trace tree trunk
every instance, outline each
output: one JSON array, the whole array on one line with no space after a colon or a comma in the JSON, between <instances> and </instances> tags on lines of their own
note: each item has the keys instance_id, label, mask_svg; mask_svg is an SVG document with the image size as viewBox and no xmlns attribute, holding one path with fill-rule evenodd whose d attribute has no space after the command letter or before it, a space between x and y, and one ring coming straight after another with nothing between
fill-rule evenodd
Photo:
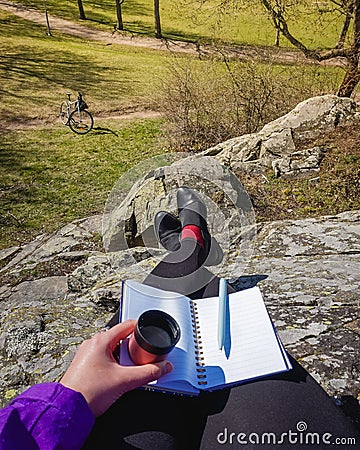
<instances>
[{"instance_id":1,"label":"tree trunk","mask_svg":"<svg viewBox=\"0 0 360 450\"><path fill-rule=\"evenodd\" d=\"M350 97L360 81L360 70L359 66L360 56L360 0L353 0L345 10L347 14L353 9L352 20L353 18L353 41L348 48L333 48L325 51L313 50L309 48L292 34L289 29L288 24L283 13L285 11L279 8L275 9L270 0L261 0L261 2L269 13L275 28L279 30L286 39L293 45L304 53L306 57L319 61L323 61L338 57L346 58L347 65L345 71L345 76L338 90L338 95L344 97Z\"/></svg>"},{"instance_id":2,"label":"tree trunk","mask_svg":"<svg viewBox=\"0 0 360 450\"><path fill-rule=\"evenodd\" d=\"M82 0L76 0L78 1L79 17L82 20L86 20L86 17L82 2Z\"/></svg>"},{"instance_id":3,"label":"tree trunk","mask_svg":"<svg viewBox=\"0 0 360 450\"><path fill-rule=\"evenodd\" d=\"M354 17L354 38L353 45L354 49L359 51L360 49L360 0L356 0L355 2L353 15Z\"/></svg>"},{"instance_id":4,"label":"tree trunk","mask_svg":"<svg viewBox=\"0 0 360 450\"><path fill-rule=\"evenodd\" d=\"M117 22L116 29L121 30L125 29L123 27L122 13L121 6L124 1L125 0L116 0L116 6Z\"/></svg>"},{"instance_id":5,"label":"tree trunk","mask_svg":"<svg viewBox=\"0 0 360 450\"><path fill-rule=\"evenodd\" d=\"M278 27L276 27L276 31L275 46L277 46L277 48L280 44L280 31Z\"/></svg>"},{"instance_id":6,"label":"tree trunk","mask_svg":"<svg viewBox=\"0 0 360 450\"><path fill-rule=\"evenodd\" d=\"M45 12L45 16L47 27L47 34L50 36L52 36L51 32L50 23L49 21L47 9L46 2L47 1L43 0L44 8Z\"/></svg>"},{"instance_id":7,"label":"tree trunk","mask_svg":"<svg viewBox=\"0 0 360 450\"><path fill-rule=\"evenodd\" d=\"M161 0L154 0L154 10L155 28L155 37L161 39L162 37L161 27L159 1Z\"/></svg>"},{"instance_id":8,"label":"tree trunk","mask_svg":"<svg viewBox=\"0 0 360 450\"><path fill-rule=\"evenodd\" d=\"M351 60L349 57L347 69L343 80L339 88L337 95L341 97L351 97L352 94L360 80L360 72L358 66L359 60L359 56L357 55Z\"/></svg>"},{"instance_id":9,"label":"tree trunk","mask_svg":"<svg viewBox=\"0 0 360 450\"><path fill-rule=\"evenodd\" d=\"M338 41L336 45L336 48L343 48L345 43L346 36L350 25L351 17L352 16L346 15L342 29L339 36Z\"/></svg>"},{"instance_id":10,"label":"tree trunk","mask_svg":"<svg viewBox=\"0 0 360 450\"><path fill-rule=\"evenodd\" d=\"M349 28L354 10L354 1L352 1L347 5L345 7L346 13L342 29L339 35L338 41L335 48L343 48L345 43L345 41Z\"/></svg>"},{"instance_id":11,"label":"tree trunk","mask_svg":"<svg viewBox=\"0 0 360 450\"><path fill-rule=\"evenodd\" d=\"M349 50L349 55L347 59L347 67L345 76L338 91L338 95L342 97L350 97L355 89L360 80L359 55L360 57L360 0L355 1L353 17L354 15L354 34L352 46Z\"/></svg>"}]
</instances>

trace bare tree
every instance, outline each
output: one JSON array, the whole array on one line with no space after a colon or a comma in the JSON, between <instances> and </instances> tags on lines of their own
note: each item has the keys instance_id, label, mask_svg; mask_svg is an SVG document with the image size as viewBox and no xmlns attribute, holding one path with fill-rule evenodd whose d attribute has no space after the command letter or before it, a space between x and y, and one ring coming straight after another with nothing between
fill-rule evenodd
<instances>
[{"instance_id":1,"label":"bare tree","mask_svg":"<svg viewBox=\"0 0 360 450\"><path fill-rule=\"evenodd\" d=\"M82 20L86 20L86 17L85 12L83 6L82 0L77 0L78 4L79 14L79 18Z\"/></svg>"},{"instance_id":2,"label":"bare tree","mask_svg":"<svg viewBox=\"0 0 360 450\"><path fill-rule=\"evenodd\" d=\"M160 1L158 0L154 0L154 9L155 29L155 37L161 39L162 37L161 25L160 14Z\"/></svg>"},{"instance_id":3,"label":"bare tree","mask_svg":"<svg viewBox=\"0 0 360 450\"><path fill-rule=\"evenodd\" d=\"M116 0L116 8L117 20L116 29L120 30L124 30L122 16L122 11L121 6L124 2L124 0Z\"/></svg>"},{"instance_id":4,"label":"bare tree","mask_svg":"<svg viewBox=\"0 0 360 450\"><path fill-rule=\"evenodd\" d=\"M302 51L307 57L317 61L324 61L339 57L344 58L346 62L345 71L345 75L338 90L338 95L344 97L350 97L354 91L360 80L360 70L359 66L360 54L360 0L331 0L332 4L341 11L344 16L344 22L337 45L334 48L326 50L315 50L311 49L307 46L290 31L288 22L286 15L287 6L285 0L260 0L270 15L274 26L291 44ZM346 36L350 27L352 21L352 39L346 46Z\"/></svg>"}]
</instances>

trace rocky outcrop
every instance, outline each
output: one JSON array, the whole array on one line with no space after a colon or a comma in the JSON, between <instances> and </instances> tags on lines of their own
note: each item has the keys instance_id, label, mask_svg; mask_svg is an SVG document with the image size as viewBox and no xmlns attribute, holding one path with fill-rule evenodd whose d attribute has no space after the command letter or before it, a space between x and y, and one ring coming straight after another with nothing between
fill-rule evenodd
<instances>
[{"instance_id":1,"label":"rocky outcrop","mask_svg":"<svg viewBox=\"0 0 360 450\"><path fill-rule=\"evenodd\" d=\"M324 133L334 130L340 124L352 121L358 124L359 116L355 102L348 98L341 98L330 94L309 99L297 105L292 111L264 126L259 132L245 135L231 139L206 150L203 154L213 156L234 171L262 172L271 168L277 177L282 176L298 176L305 172L318 171L320 164L326 153L326 148L308 144Z\"/></svg>"},{"instance_id":2,"label":"rocky outcrop","mask_svg":"<svg viewBox=\"0 0 360 450\"><path fill-rule=\"evenodd\" d=\"M154 158L145 167L145 173L136 168L136 181L132 182L133 177L131 172L125 175L111 193L105 209L103 224L104 245L108 252L123 250L129 247L141 246L152 247L157 245L153 227L154 217L158 211L165 210L177 214L176 193L179 186L186 185L196 190L202 197L207 207L210 226L223 247L239 238L239 229L246 225L250 226L256 221L251 201L238 179L220 163L211 157L174 153ZM132 186L124 196L121 190L122 186ZM227 235L223 234L226 228Z\"/></svg>"},{"instance_id":3,"label":"rocky outcrop","mask_svg":"<svg viewBox=\"0 0 360 450\"><path fill-rule=\"evenodd\" d=\"M318 145L307 146L317 137L336 128L339 124L359 122L356 104L351 99L328 95L309 99L301 103L291 112L268 124L259 132L232 139L216 146L199 155L177 154L166 154L144 162L144 167L137 166L134 174L130 171L123 177L110 195L105 211L103 225L104 241L106 250L112 252L140 245L151 247L157 244L153 229L154 217L159 210L176 211L176 190L181 185L187 185L203 193L210 217L215 219L211 225L219 241L223 246L236 239L240 220L243 229L245 221L249 226L255 221L250 199L234 175L243 171L260 172L273 169L275 176L302 175L318 171L327 149ZM245 217L239 217L238 210L244 211ZM225 237L223 231L224 226L229 235ZM129 187L124 191L123 186Z\"/></svg>"},{"instance_id":4,"label":"rocky outcrop","mask_svg":"<svg viewBox=\"0 0 360 450\"><path fill-rule=\"evenodd\" d=\"M139 247L108 253L102 251L98 244L102 218L97 216L81 221L77 221L49 236L42 236L24 247L3 250L0 255L2 261L0 299L1 332L0 337L0 396L3 404L32 383L57 380L69 364L80 342L104 326L117 307L122 278L130 278L142 281L164 254L164 249ZM238 246L231 247L226 255L226 261L217 269L219 274L228 278L237 289L243 289L257 284L262 291L271 316L288 351L295 356L331 395L357 397L360 389L359 344L360 325L359 317L360 247L360 211L354 211L317 219L293 220L259 224L252 256L242 265Z\"/></svg>"},{"instance_id":5,"label":"rocky outcrop","mask_svg":"<svg viewBox=\"0 0 360 450\"><path fill-rule=\"evenodd\" d=\"M265 126L259 133L243 136L218 145L201 155L161 155L128 172L114 188L110 195L103 215L76 221L49 235L43 235L26 245L0 250L0 354L0 398L3 405L18 393L33 383L57 380L69 364L79 343L103 327L117 308L122 279L134 279L141 282L165 254L165 250L158 247L153 230L154 215L161 209L176 212L176 190L181 185L188 185L202 194L207 207L210 228L224 250L224 261L212 269L217 275L225 277L238 289L259 285L271 316L286 347L320 383L330 395L349 396L355 403L360 391L359 341L360 329L359 313L360 251L360 211L354 211L316 219L292 220L256 224L252 203L231 169L261 171L272 167L277 176L301 173L305 170L316 170L327 150L318 146L306 147L306 142L346 121L358 121L355 104L350 100L329 95L305 101L287 115Z\"/></svg>"}]
</instances>

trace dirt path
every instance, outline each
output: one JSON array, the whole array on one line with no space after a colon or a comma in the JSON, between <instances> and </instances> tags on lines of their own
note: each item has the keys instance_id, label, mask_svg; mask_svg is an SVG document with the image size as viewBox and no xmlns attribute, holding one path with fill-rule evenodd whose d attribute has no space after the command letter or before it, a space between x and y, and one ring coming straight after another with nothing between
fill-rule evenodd
<instances>
[{"instance_id":1,"label":"dirt path","mask_svg":"<svg viewBox=\"0 0 360 450\"><path fill-rule=\"evenodd\" d=\"M50 28L57 31L81 38L109 43L135 46L155 49L156 50L170 50L178 52L196 52L196 46L195 44L178 41L172 41L164 39L160 39L139 37L130 37L119 32L112 33L94 29L57 17L49 15ZM11 1L5 0L0 0L0 9L4 10L27 20L37 23L46 27L45 14L39 11Z\"/></svg>"},{"instance_id":2,"label":"dirt path","mask_svg":"<svg viewBox=\"0 0 360 450\"><path fill-rule=\"evenodd\" d=\"M87 26L49 15L48 17L51 30L60 32L86 40L91 40L111 44L127 45L177 53L188 53L197 54L200 59L215 53L219 54L218 49L209 45L165 39L159 39L147 37L129 36L129 33L109 32L93 29ZM224 53L228 56L240 59L272 60L274 62L285 63L319 64L308 59L299 51L281 48L264 48L252 46L238 46L234 45L227 47ZM39 11L8 0L0 0L0 9L43 26L46 31L46 23L44 11ZM161 116L159 112L146 110L136 110L122 113L118 115L101 115L96 118L96 122L108 119L142 119ZM2 130L21 129L36 128L40 126L44 126L53 121L53 117L46 119L37 119L15 124L11 122L7 123L3 122L1 126ZM334 65L341 64L340 60L336 61L332 60L329 64Z\"/></svg>"},{"instance_id":3,"label":"dirt path","mask_svg":"<svg viewBox=\"0 0 360 450\"><path fill-rule=\"evenodd\" d=\"M54 30L84 39L104 42L109 44L117 44L128 45L166 51L198 54L200 58L218 51L213 46L201 44L185 42L178 40L160 39L145 37L130 36L126 33L116 32L107 32L90 28L84 25L79 24L53 16L49 15L50 29ZM226 52L228 56L236 57L240 59L256 59L265 60L270 58L274 61L281 63L298 63L319 64L306 58L301 52L294 50L281 48L277 49L273 49L250 46L238 46L235 45L227 47ZM0 0L0 9L14 14L24 19L29 20L44 26L46 29L45 13L8 0ZM342 62L333 60L328 64L335 65L339 64Z\"/></svg>"},{"instance_id":4,"label":"dirt path","mask_svg":"<svg viewBox=\"0 0 360 450\"><path fill-rule=\"evenodd\" d=\"M115 114L99 114L94 117L95 124L94 126L94 130L101 129L102 122L109 120L124 120L147 119L161 117L161 113L158 111L144 109L137 110ZM36 129L40 127L46 127L57 122L60 124L59 117L52 115L47 118L36 118L29 120L16 121L8 120L10 121L3 120L0 125L0 132L2 131L23 130Z\"/></svg>"}]
</instances>

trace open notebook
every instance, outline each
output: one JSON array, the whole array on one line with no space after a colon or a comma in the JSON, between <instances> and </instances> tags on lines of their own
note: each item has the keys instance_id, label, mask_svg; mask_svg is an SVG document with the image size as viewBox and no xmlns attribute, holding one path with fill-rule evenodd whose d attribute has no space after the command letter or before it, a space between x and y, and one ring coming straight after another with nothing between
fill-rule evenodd
<instances>
[{"instance_id":1,"label":"open notebook","mask_svg":"<svg viewBox=\"0 0 360 450\"><path fill-rule=\"evenodd\" d=\"M225 343L223 348L219 350L217 340L218 297L193 300L178 293L160 290L128 279L123 284L123 288L120 303L120 322L129 319L137 319L142 312L151 309L162 310L173 316L181 327L181 337L175 348L166 358L174 364L174 371L147 386L152 389L196 395L202 390L215 390L291 369L291 364L269 317L260 291L257 287L230 294L227 300L226 316L227 318ZM127 349L127 340L123 340L120 349L120 364L125 365L132 365Z\"/></svg>"}]
</instances>

